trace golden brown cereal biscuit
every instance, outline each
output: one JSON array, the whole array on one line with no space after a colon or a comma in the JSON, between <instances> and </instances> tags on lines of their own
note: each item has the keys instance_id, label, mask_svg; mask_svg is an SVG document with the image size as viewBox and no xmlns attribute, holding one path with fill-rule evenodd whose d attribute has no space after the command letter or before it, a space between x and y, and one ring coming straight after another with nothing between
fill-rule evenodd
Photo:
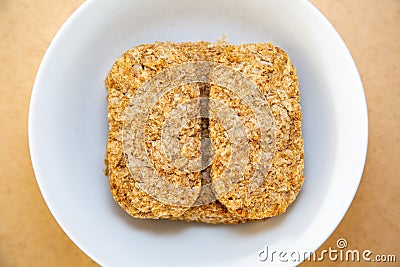
<instances>
[{"instance_id":1,"label":"golden brown cereal biscuit","mask_svg":"<svg viewBox=\"0 0 400 267\"><path fill-rule=\"evenodd\" d=\"M136 46L117 59L107 77L109 134L106 159L106 172L109 177L111 192L117 203L130 215L137 218L167 219L230 224L263 219L283 213L295 199L304 181L303 171L304 167L303 139L301 133L301 115L299 87L295 69L287 54L281 49L271 44L247 44L235 46L224 43L176 43L166 42Z\"/></svg>"}]
</instances>

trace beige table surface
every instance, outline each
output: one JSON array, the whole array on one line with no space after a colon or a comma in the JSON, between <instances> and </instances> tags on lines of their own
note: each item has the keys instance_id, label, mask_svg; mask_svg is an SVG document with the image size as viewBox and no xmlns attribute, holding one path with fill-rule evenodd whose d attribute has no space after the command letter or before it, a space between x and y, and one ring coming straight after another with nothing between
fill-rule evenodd
<instances>
[{"instance_id":1,"label":"beige table surface","mask_svg":"<svg viewBox=\"0 0 400 267\"><path fill-rule=\"evenodd\" d=\"M32 169L29 154L27 132L27 116L32 85L41 59L49 43L61 25L83 0L0 0L0 183L0 266L96 266L65 234L55 221L43 200L38 188ZM345 217L337 229L319 250L335 247L337 238L346 238L350 247L359 250L369 249L376 253L397 254L397 264L381 264L389 266L400 266L400 107L400 0L311 0L315 5L325 14L345 40L356 62L364 84L369 109L369 149L363 178L353 203ZM312 266L317 263L307 262L302 266ZM339 266L347 266L349 263L335 263ZM325 261L327 267L333 262Z\"/></svg>"}]
</instances>

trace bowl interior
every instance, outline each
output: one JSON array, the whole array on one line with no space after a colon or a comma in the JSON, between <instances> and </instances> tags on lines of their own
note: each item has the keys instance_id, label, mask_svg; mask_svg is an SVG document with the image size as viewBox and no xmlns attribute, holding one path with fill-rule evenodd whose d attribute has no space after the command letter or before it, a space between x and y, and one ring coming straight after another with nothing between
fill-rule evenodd
<instances>
[{"instance_id":1,"label":"bowl interior","mask_svg":"<svg viewBox=\"0 0 400 267\"><path fill-rule=\"evenodd\" d=\"M223 263L232 266L251 266L259 263L258 252L266 246L273 250L298 251L313 251L324 242L341 220L353 198L360 180L365 159L367 139L367 112L361 82L351 57L340 37L322 15L307 1L276 0L188 1L172 0L168 1L144 0L112 2L88 0L75 12L58 33L48 50L38 73L32 96L29 121L29 139L34 170L43 195L51 211L64 230L81 249L100 264L115 266L135 263L139 266L185 266L189 263L193 266L219 266ZM103 81L116 58L135 45L157 41L215 41L224 34L230 43L272 42L287 51L297 70L300 82L305 148L305 183L297 199L285 214L264 222L230 226L164 221L144 221L133 219L114 202L110 192L107 177L103 175L105 146L107 141L107 115L106 90ZM286 265L298 264L289 258L289 262L277 262Z\"/></svg>"}]
</instances>

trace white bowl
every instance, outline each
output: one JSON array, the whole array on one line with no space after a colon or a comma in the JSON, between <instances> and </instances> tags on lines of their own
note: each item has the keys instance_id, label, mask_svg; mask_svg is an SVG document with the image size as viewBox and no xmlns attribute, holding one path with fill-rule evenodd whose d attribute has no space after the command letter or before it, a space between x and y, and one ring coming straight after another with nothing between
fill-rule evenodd
<instances>
[{"instance_id":1,"label":"white bowl","mask_svg":"<svg viewBox=\"0 0 400 267\"><path fill-rule=\"evenodd\" d=\"M67 234L84 252L101 265L110 266L206 266L246 266L265 265L257 256L266 245L271 250L284 250L288 252L314 251L322 244L337 226L347 210L354 196L361 178L367 149L367 109L362 85L355 65L349 52L337 32L318 10L305 0L292 1L260 0L244 1L240 0L224 1L209 0L195 1L174 0L164 1L158 0L114 1L88 0L69 18L51 43L39 69L32 94L29 116L29 139L32 161L37 180L46 203L59 224ZM178 41L215 40L225 33L231 43L272 42L286 50L297 68L301 86L301 102L303 110L303 132L305 140L305 183L296 201L284 214L263 222L229 226L179 222L140 220L131 218L114 201L110 193L107 177L102 172L107 133L106 90L103 81L116 58L134 45L157 41ZM274 264L294 265L300 262L289 259L286 263L275 259Z\"/></svg>"}]
</instances>

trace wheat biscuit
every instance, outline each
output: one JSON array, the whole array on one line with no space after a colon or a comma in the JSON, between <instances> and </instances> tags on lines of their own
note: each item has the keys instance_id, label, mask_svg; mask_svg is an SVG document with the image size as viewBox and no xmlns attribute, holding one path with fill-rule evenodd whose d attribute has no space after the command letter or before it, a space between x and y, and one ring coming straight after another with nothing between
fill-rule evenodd
<instances>
[{"instance_id":1,"label":"wheat biscuit","mask_svg":"<svg viewBox=\"0 0 400 267\"><path fill-rule=\"evenodd\" d=\"M112 195L118 204L133 217L140 218L166 219L230 224L263 219L283 213L294 200L303 182L304 156L301 129L301 115L299 87L295 69L287 54L279 48L271 44L248 44L236 46L224 43L192 42L184 43L160 42L133 47L116 60L105 81L108 92L108 111L109 133L106 158L106 173L109 178Z\"/></svg>"}]
</instances>

